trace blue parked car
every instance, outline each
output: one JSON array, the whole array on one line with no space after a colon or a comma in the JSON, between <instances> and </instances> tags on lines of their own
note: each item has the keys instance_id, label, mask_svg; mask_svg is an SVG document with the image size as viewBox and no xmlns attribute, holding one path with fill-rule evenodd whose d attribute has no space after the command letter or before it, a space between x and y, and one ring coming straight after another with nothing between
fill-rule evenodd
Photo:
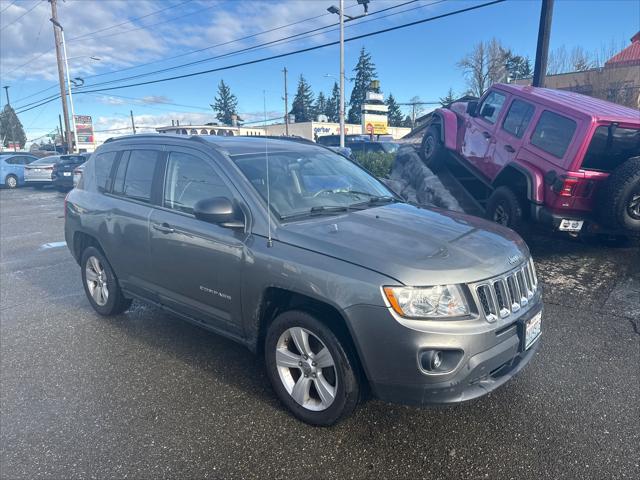
<instances>
[{"instance_id":1,"label":"blue parked car","mask_svg":"<svg viewBox=\"0 0 640 480\"><path fill-rule=\"evenodd\" d=\"M0 185L11 189L24 184L24 166L38 159L38 157L30 154L18 152L8 152L4 153L0 153Z\"/></svg>"}]
</instances>

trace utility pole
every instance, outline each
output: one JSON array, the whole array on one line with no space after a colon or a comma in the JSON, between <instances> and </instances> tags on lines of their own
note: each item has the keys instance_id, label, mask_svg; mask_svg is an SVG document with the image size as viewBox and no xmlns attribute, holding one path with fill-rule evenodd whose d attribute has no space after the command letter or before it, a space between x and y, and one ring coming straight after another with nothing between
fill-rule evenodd
<instances>
[{"instance_id":1,"label":"utility pole","mask_svg":"<svg viewBox=\"0 0 640 480\"><path fill-rule=\"evenodd\" d=\"M547 67L547 63L552 19L554 0L542 0L537 46L534 70L533 81L532 85L535 87L544 87Z\"/></svg>"},{"instance_id":2,"label":"utility pole","mask_svg":"<svg viewBox=\"0 0 640 480\"><path fill-rule=\"evenodd\" d=\"M132 110L130 110L131 121L133 133L135 136L136 132L136 128L135 125L134 118Z\"/></svg>"},{"instance_id":3,"label":"utility pole","mask_svg":"<svg viewBox=\"0 0 640 480\"><path fill-rule=\"evenodd\" d=\"M340 71L339 75L340 77L340 100L339 111L340 145L341 149L345 147L345 99L344 82L345 78L344 65L344 0L340 0L339 14L340 16Z\"/></svg>"},{"instance_id":4,"label":"utility pole","mask_svg":"<svg viewBox=\"0 0 640 480\"><path fill-rule=\"evenodd\" d=\"M65 135L68 153L72 153L73 149L69 125L69 117L67 105L65 86L65 77L63 69L63 63L61 47L60 32L56 28L57 18L57 6L56 4L57 0L49 0L51 4L54 35L58 72L60 91L64 121L65 131Z\"/></svg>"},{"instance_id":5,"label":"utility pole","mask_svg":"<svg viewBox=\"0 0 640 480\"><path fill-rule=\"evenodd\" d=\"M17 151L16 144L15 134L14 125L10 118L9 117L9 121L11 126L11 132L12 138L11 138L14 150L14 152ZM8 90L11 87L7 86L2 87L5 89L7 104L10 108L10 102Z\"/></svg>"},{"instance_id":6,"label":"utility pole","mask_svg":"<svg viewBox=\"0 0 640 480\"><path fill-rule=\"evenodd\" d=\"M287 69L285 66L283 70L284 76L284 103L285 109L284 113L285 117L285 135L289 137L289 123L288 104L288 100L287 77Z\"/></svg>"},{"instance_id":7,"label":"utility pole","mask_svg":"<svg viewBox=\"0 0 640 480\"><path fill-rule=\"evenodd\" d=\"M59 115L59 121L60 137L61 147L64 143L64 132L62 124L62 118L60 114ZM54 148L55 146L55 140L54 142ZM57 154L57 149L56 152Z\"/></svg>"}]
</instances>

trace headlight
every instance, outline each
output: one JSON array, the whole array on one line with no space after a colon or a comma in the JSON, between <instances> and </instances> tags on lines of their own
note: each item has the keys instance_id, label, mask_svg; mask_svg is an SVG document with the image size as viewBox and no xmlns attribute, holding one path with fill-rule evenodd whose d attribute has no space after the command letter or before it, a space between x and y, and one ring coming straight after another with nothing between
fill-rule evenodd
<instances>
[{"instance_id":1,"label":"headlight","mask_svg":"<svg viewBox=\"0 0 640 480\"><path fill-rule=\"evenodd\" d=\"M469 314L469 309L460 287L456 285L442 285L444 286L420 287L383 287L386 298L396 313L403 317L414 318L442 318L462 316Z\"/></svg>"}]
</instances>

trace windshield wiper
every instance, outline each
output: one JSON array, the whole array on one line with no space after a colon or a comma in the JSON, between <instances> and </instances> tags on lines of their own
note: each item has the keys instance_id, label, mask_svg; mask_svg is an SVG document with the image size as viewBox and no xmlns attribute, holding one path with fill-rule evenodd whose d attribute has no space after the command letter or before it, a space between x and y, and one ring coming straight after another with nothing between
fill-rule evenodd
<instances>
[{"instance_id":1,"label":"windshield wiper","mask_svg":"<svg viewBox=\"0 0 640 480\"><path fill-rule=\"evenodd\" d=\"M401 201L392 196L371 196L367 201L356 203L349 206L352 208L360 208L370 206L375 206L390 203L400 202Z\"/></svg>"},{"instance_id":2,"label":"windshield wiper","mask_svg":"<svg viewBox=\"0 0 640 480\"><path fill-rule=\"evenodd\" d=\"M302 212L294 213L288 215L280 216L281 220L285 220L293 218L311 216L317 215L336 214L346 212L351 209L351 206L315 206L307 210Z\"/></svg>"}]
</instances>

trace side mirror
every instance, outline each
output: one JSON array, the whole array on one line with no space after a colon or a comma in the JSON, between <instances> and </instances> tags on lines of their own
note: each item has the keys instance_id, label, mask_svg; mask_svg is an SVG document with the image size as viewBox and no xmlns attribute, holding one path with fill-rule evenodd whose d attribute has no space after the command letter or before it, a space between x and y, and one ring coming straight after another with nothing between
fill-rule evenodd
<instances>
[{"instance_id":1,"label":"side mirror","mask_svg":"<svg viewBox=\"0 0 640 480\"><path fill-rule=\"evenodd\" d=\"M214 197L198 201L194 206L193 211L195 218L203 221L219 225L225 228L244 228L244 222L236 218L242 214L235 208L232 201L225 197Z\"/></svg>"},{"instance_id":2,"label":"side mirror","mask_svg":"<svg viewBox=\"0 0 640 480\"><path fill-rule=\"evenodd\" d=\"M484 117L488 118L493 116L495 112L495 108L491 105L485 104L482 109L480 113L482 117Z\"/></svg>"},{"instance_id":3,"label":"side mirror","mask_svg":"<svg viewBox=\"0 0 640 480\"><path fill-rule=\"evenodd\" d=\"M467 104L466 109L466 113L474 118L477 114L478 101L469 101Z\"/></svg>"}]
</instances>

